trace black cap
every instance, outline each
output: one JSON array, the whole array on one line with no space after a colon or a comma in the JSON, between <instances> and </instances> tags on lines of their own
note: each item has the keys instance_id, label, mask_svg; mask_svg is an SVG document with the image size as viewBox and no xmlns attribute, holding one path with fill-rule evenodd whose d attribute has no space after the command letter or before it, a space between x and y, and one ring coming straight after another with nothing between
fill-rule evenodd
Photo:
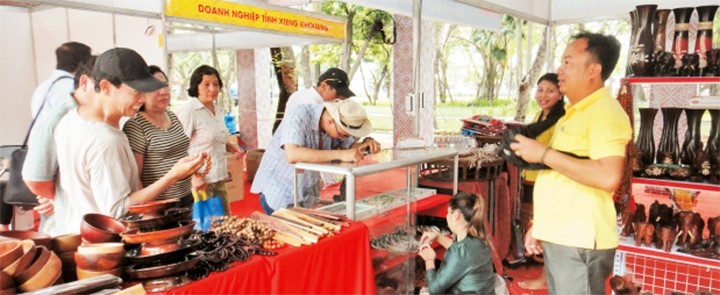
<instances>
[{"instance_id":1,"label":"black cap","mask_svg":"<svg viewBox=\"0 0 720 295\"><path fill-rule=\"evenodd\" d=\"M118 80L136 90L142 92L151 92L167 86L167 84L157 79L149 72L147 63L144 60L136 51L126 48L114 48L106 51L97 58L93 70L93 77L95 81L108 80Z\"/></svg>"},{"instance_id":2,"label":"black cap","mask_svg":"<svg viewBox=\"0 0 720 295\"><path fill-rule=\"evenodd\" d=\"M324 82L330 86L337 90L338 94L346 98L350 98L356 95L349 89L349 81L348 76L346 72L338 68L330 68L320 75L319 79L319 83Z\"/></svg>"}]
</instances>

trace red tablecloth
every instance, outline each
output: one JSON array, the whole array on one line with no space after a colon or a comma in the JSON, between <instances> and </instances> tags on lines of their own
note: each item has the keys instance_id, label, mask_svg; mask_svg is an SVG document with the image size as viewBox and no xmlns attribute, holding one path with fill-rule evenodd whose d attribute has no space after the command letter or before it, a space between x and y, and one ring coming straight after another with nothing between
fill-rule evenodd
<instances>
[{"instance_id":1,"label":"red tablecloth","mask_svg":"<svg viewBox=\"0 0 720 295\"><path fill-rule=\"evenodd\" d=\"M371 258L368 227L360 222L353 222L349 228L344 228L339 235L319 241L316 245L296 248L287 248L282 250L279 255L267 258L273 272L271 276L272 293L297 294L376 294Z\"/></svg>"},{"instance_id":2,"label":"red tablecloth","mask_svg":"<svg viewBox=\"0 0 720 295\"><path fill-rule=\"evenodd\" d=\"M169 291L168 294L288 294L376 294L370 251L368 227L360 222L351 222L351 226L345 228L335 236L321 239L317 244L298 247L289 246L280 250L277 256L262 257L257 255L247 262L237 263L224 272L211 274L209 277Z\"/></svg>"},{"instance_id":3,"label":"red tablecloth","mask_svg":"<svg viewBox=\"0 0 720 295\"><path fill-rule=\"evenodd\" d=\"M201 280L193 282L185 286L171 290L166 294L237 294L241 293L246 294L265 294L272 293L270 282L271 278L270 265L264 257L254 255L249 261L236 263L224 272L217 273L212 273L207 277Z\"/></svg>"}]
</instances>

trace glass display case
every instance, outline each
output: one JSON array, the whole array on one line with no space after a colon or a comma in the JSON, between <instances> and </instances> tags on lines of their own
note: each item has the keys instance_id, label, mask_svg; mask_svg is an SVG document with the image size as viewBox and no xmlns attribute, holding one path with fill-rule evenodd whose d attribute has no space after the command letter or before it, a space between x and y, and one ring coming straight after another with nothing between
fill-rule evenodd
<instances>
[{"instance_id":1,"label":"glass display case","mask_svg":"<svg viewBox=\"0 0 720 295\"><path fill-rule=\"evenodd\" d=\"M720 112L720 77L665 77L661 78L625 78L633 97L632 106L634 122L635 166L631 180L633 198L637 204L643 204L648 215L653 216L649 209L654 202L670 207L676 213L684 211L700 213L703 220L720 215L720 187L716 173L720 163L705 162L710 171L702 171L704 166L698 158L699 152L717 153ZM637 246L633 237L622 237L616 256L615 273L619 275L629 274L642 290L656 293L681 292L688 293L720 289L720 260L680 252L675 240L671 249L667 252L654 246ZM708 239L710 235L707 226L702 232L702 239Z\"/></svg>"},{"instance_id":2,"label":"glass display case","mask_svg":"<svg viewBox=\"0 0 720 295\"><path fill-rule=\"evenodd\" d=\"M366 157L358 163L295 163L295 206L311 207L329 212L345 214L349 219L363 222L369 229L373 268L378 293L386 292L399 293L412 293L424 279L424 275L415 272L423 272L424 268L415 268L420 233L426 230L437 230L449 234L445 220L450 195L437 195L434 189L418 188L417 181L421 164L442 159L454 159L455 168L458 164L458 151L451 148L424 148L420 149L388 149ZM338 185L331 185L322 190L319 196L311 196L299 197L298 182L300 173L306 173L313 170L324 175L320 178L338 181L344 178L344 195ZM453 169L453 193L457 192L457 169ZM315 202L301 202L309 198L318 200ZM443 247L433 245L438 249Z\"/></svg>"}]
</instances>

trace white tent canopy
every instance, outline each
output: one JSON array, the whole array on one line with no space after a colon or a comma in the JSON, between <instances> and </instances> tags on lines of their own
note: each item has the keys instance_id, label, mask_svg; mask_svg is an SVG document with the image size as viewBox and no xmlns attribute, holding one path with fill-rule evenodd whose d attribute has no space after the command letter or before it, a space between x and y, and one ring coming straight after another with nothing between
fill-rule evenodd
<instances>
[{"instance_id":1,"label":"white tent canopy","mask_svg":"<svg viewBox=\"0 0 720 295\"><path fill-rule=\"evenodd\" d=\"M629 11L633 10L637 5L652 4L657 4L658 8L669 9L684 7L694 7L706 5L718 5L718 0L686 0L682 1L674 0L645 0L641 1L635 0L455 0L457 1L499 13L504 13L516 16L532 21L545 24L561 24L585 22L629 17Z\"/></svg>"}]
</instances>

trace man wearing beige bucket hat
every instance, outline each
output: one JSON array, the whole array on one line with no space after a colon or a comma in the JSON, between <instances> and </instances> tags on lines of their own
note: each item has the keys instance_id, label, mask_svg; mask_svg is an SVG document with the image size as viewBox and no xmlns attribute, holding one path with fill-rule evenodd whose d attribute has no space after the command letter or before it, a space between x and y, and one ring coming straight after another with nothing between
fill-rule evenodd
<instances>
[{"instance_id":1,"label":"man wearing beige bucket hat","mask_svg":"<svg viewBox=\"0 0 720 295\"><path fill-rule=\"evenodd\" d=\"M362 160L365 152L376 153L380 151L380 144L372 138L366 137L372 130L372 125L361 105L352 100L337 100L320 104L308 104L300 105L285 117L272 138L263 156L251 188L251 192L259 194L261 205L267 214L293 204L294 163L301 162L319 163L335 161L354 162ZM315 203L319 196L319 172L305 171L299 175L298 183L300 198L306 207ZM361 142L355 139L365 137Z\"/></svg>"}]
</instances>

